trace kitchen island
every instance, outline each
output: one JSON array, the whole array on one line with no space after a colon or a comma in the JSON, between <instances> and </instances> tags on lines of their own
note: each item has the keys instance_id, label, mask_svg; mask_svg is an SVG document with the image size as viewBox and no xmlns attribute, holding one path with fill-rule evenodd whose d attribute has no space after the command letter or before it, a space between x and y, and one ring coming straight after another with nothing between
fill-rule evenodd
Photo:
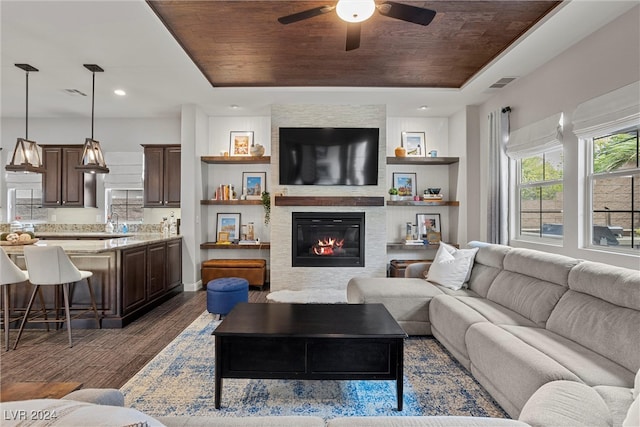
<instances>
[{"instance_id":1,"label":"kitchen island","mask_svg":"<svg viewBox=\"0 0 640 427\"><path fill-rule=\"evenodd\" d=\"M183 291L182 274L182 236L165 237L161 234L151 233L141 233L129 234L124 237L106 238L112 236L89 236L82 233L73 234L65 233L65 237L59 236L44 236L34 245L41 246L61 246L79 269L94 272L91 280L101 318L102 328L121 328L173 296ZM31 291L31 286L15 285L12 288L11 307L25 307ZM2 247L20 268L26 269L23 253L23 245L10 245ZM89 295L85 286L77 286L73 292L73 303L81 306L89 304ZM95 320L76 319L73 324L73 328L88 328L95 327ZM45 289L45 299L48 305L53 303L54 297L51 289ZM70 240L70 235L80 240Z\"/></svg>"}]
</instances>

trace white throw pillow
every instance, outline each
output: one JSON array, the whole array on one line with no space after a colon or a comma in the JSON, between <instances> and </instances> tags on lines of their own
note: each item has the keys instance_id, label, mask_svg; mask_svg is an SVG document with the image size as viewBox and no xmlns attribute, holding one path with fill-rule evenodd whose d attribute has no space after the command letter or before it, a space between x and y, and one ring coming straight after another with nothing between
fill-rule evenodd
<instances>
[{"instance_id":1,"label":"white throw pillow","mask_svg":"<svg viewBox=\"0 0 640 427\"><path fill-rule=\"evenodd\" d=\"M625 419L622 424L623 427L636 427L640 426L640 395L634 401L630 407L628 411Z\"/></svg>"},{"instance_id":2,"label":"white throw pillow","mask_svg":"<svg viewBox=\"0 0 640 427\"><path fill-rule=\"evenodd\" d=\"M460 290L469 279L475 256L479 248L467 249L459 249L442 242L428 271L426 279L431 282L441 285L454 290Z\"/></svg>"}]
</instances>

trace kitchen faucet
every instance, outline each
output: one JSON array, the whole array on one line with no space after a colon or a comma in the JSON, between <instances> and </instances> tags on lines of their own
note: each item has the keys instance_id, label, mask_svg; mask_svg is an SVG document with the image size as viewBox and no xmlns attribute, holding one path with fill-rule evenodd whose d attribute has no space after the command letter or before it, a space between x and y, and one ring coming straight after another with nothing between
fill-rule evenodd
<instances>
[{"instance_id":1,"label":"kitchen faucet","mask_svg":"<svg viewBox=\"0 0 640 427\"><path fill-rule=\"evenodd\" d=\"M113 212L113 205L110 205L110 215L109 217L112 221L115 215L115 223L114 228L115 232L120 232L118 223L119 219L119 215L117 213Z\"/></svg>"}]
</instances>

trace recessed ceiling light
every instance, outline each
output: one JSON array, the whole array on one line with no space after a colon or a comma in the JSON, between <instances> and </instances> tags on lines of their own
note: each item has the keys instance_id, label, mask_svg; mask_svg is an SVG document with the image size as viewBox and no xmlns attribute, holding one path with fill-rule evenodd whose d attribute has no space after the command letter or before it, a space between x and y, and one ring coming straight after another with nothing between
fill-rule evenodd
<instances>
[{"instance_id":1,"label":"recessed ceiling light","mask_svg":"<svg viewBox=\"0 0 640 427\"><path fill-rule=\"evenodd\" d=\"M126 92L124 90L120 89L116 89L115 91L114 89L114 94L115 94L119 96L125 96L126 94Z\"/></svg>"},{"instance_id":2,"label":"recessed ceiling light","mask_svg":"<svg viewBox=\"0 0 640 427\"><path fill-rule=\"evenodd\" d=\"M239 105L233 104L229 106L229 108L234 109L239 109L240 107Z\"/></svg>"},{"instance_id":3,"label":"recessed ceiling light","mask_svg":"<svg viewBox=\"0 0 640 427\"><path fill-rule=\"evenodd\" d=\"M427 105L423 105L417 108L420 110L427 110L429 107Z\"/></svg>"}]
</instances>

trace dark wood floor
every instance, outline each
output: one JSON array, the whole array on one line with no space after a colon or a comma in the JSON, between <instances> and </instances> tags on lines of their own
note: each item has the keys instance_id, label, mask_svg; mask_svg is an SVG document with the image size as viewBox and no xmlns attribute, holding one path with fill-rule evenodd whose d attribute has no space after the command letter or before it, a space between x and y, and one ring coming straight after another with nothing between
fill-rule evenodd
<instances>
[{"instance_id":1,"label":"dark wood floor","mask_svg":"<svg viewBox=\"0 0 640 427\"><path fill-rule=\"evenodd\" d=\"M83 383L83 388L119 388L123 385L206 309L206 291L183 292L122 329L72 329L74 348L68 348L68 338L66 330L25 330L16 350L5 351L4 344L0 352L0 383L42 381L46 382L63 381L74 381ZM268 289L256 290L252 288L249 292L249 302L265 302ZM11 330L11 346L13 346L17 331Z\"/></svg>"}]
</instances>

